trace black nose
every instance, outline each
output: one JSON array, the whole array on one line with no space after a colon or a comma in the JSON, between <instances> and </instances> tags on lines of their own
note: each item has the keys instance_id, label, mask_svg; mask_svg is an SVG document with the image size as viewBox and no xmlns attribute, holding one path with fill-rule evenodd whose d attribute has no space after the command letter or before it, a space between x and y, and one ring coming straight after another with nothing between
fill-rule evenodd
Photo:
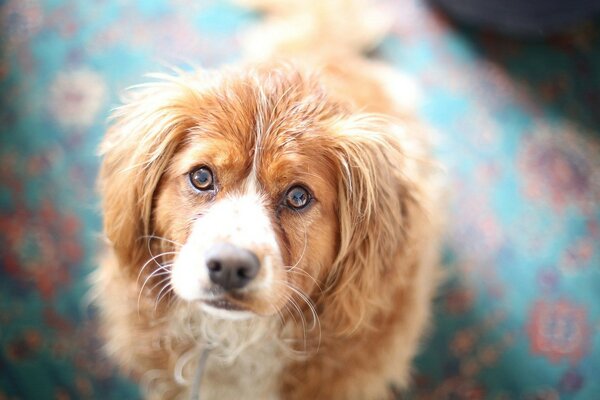
<instances>
[{"instance_id":1,"label":"black nose","mask_svg":"<svg viewBox=\"0 0 600 400\"><path fill-rule=\"evenodd\" d=\"M227 290L239 289L245 286L256 277L260 268L260 264L256 255L250 251L228 243L221 243L215 245L208 250L206 254L206 263L211 281L216 284Z\"/></svg>"}]
</instances>

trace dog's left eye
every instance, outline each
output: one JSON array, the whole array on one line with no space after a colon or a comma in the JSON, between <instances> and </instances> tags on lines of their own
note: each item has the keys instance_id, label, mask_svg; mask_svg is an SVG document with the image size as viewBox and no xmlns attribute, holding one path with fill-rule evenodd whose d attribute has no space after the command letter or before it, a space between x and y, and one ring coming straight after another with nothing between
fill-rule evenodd
<instances>
[{"instance_id":1,"label":"dog's left eye","mask_svg":"<svg viewBox=\"0 0 600 400\"><path fill-rule=\"evenodd\" d=\"M303 208L307 206L310 202L311 198L310 194L307 189L302 186L294 186L288 190L285 199L286 205L291 208L298 210Z\"/></svg>"},{"instance_id":2,"label":"dog's left eye","mask_svg":"<svg viewBox=\"0 0 600 400\"><path fill-rule=\"evenodd\" d=\"M191 184L197 189L203 191L212 190L214 187L214 180L212 171L206 167L200 167L190 172L189 177Z\"/></svg>"}]
</instances>

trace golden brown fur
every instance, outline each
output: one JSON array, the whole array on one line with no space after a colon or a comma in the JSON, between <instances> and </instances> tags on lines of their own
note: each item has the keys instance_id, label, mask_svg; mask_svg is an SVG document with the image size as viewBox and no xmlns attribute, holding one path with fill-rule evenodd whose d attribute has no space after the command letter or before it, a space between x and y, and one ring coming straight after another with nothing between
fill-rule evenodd
<instances>
[{"instance_id":1,"label":"golden brown fur","mask_svg":"<svg viewBox=\"0 0 600 400\"><path fill-rule=\"evenodd\" d=\"M115 113L115 122L102 144L103 161L100 176L108 251L96 274L94 283L109 353L128 371L142 381L148 398L185 398L198 354L206 345L212 348L201 392L209 398L359 399L389 398L391 385L404 388L410 381L410 364L428 322L431 297L437 281L438 214L435 175L428 157L424 131L419 122L401 109L385 85L394 74L383 67L348 55L341 62L322 56L302 62L260 61L214 72L180 73L175 76L158 76L158 81L136 90L129 101ZM267 289L224 295L230 303L257 316L243 321L218 320L177 296L169 286L169 268L192 233L193 225L220 202L248 191L251 177L270 218L281 260L272 270L274 285ZM212 199L190 195L183 177L200 162L218 171L219 191ZM280 197L291 184L300 182L309 186L315 195L315 204L302 213L280 210ZM258 257L269 256L273 248L256 246Z\"/></svg>"}]
</instances>

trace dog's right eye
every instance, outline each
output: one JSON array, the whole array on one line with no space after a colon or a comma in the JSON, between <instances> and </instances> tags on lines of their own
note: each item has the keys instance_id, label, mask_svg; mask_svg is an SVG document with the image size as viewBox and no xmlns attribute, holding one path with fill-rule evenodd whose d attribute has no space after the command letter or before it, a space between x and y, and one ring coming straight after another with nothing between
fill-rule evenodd
<instances>
[{"instance_id":1,"label":"dog's right eye","mask_svg":"<svg viewBox=\"0 0 600 400\"><path fill-rule=\"evenodd\" d=\"M190 172L189 177L192 186L198 190L202 191L206 191L214 189L214 179L212 171L206 167L200 167Z\"/></svg>"}]
</instances>

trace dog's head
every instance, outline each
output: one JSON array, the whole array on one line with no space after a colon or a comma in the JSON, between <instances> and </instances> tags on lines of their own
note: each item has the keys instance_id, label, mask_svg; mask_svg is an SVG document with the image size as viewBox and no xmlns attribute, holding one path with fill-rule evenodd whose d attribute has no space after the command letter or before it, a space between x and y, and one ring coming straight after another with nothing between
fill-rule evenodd
<instances>
[{"instance_id":1,"label":"dog's head","mask_svg":"<svg viewBox=\"0 0 600 400\"><path fill-rule=\"evenodd\" d=\"M341 329L351 329L363 316L402 250L414 196L410 161L392 123L358 113L342 99L332 97L316 77L286 65L279 65L165 78L133 93L133 98L116 112L116 122L104 140L100 186L104 201L105 231L124 270L145 294L155 300L176 298L198 304L206 311L224 318L234 318L284 314L283 310L298 310L310 303Z\"/></svg>"}]
</instances>

